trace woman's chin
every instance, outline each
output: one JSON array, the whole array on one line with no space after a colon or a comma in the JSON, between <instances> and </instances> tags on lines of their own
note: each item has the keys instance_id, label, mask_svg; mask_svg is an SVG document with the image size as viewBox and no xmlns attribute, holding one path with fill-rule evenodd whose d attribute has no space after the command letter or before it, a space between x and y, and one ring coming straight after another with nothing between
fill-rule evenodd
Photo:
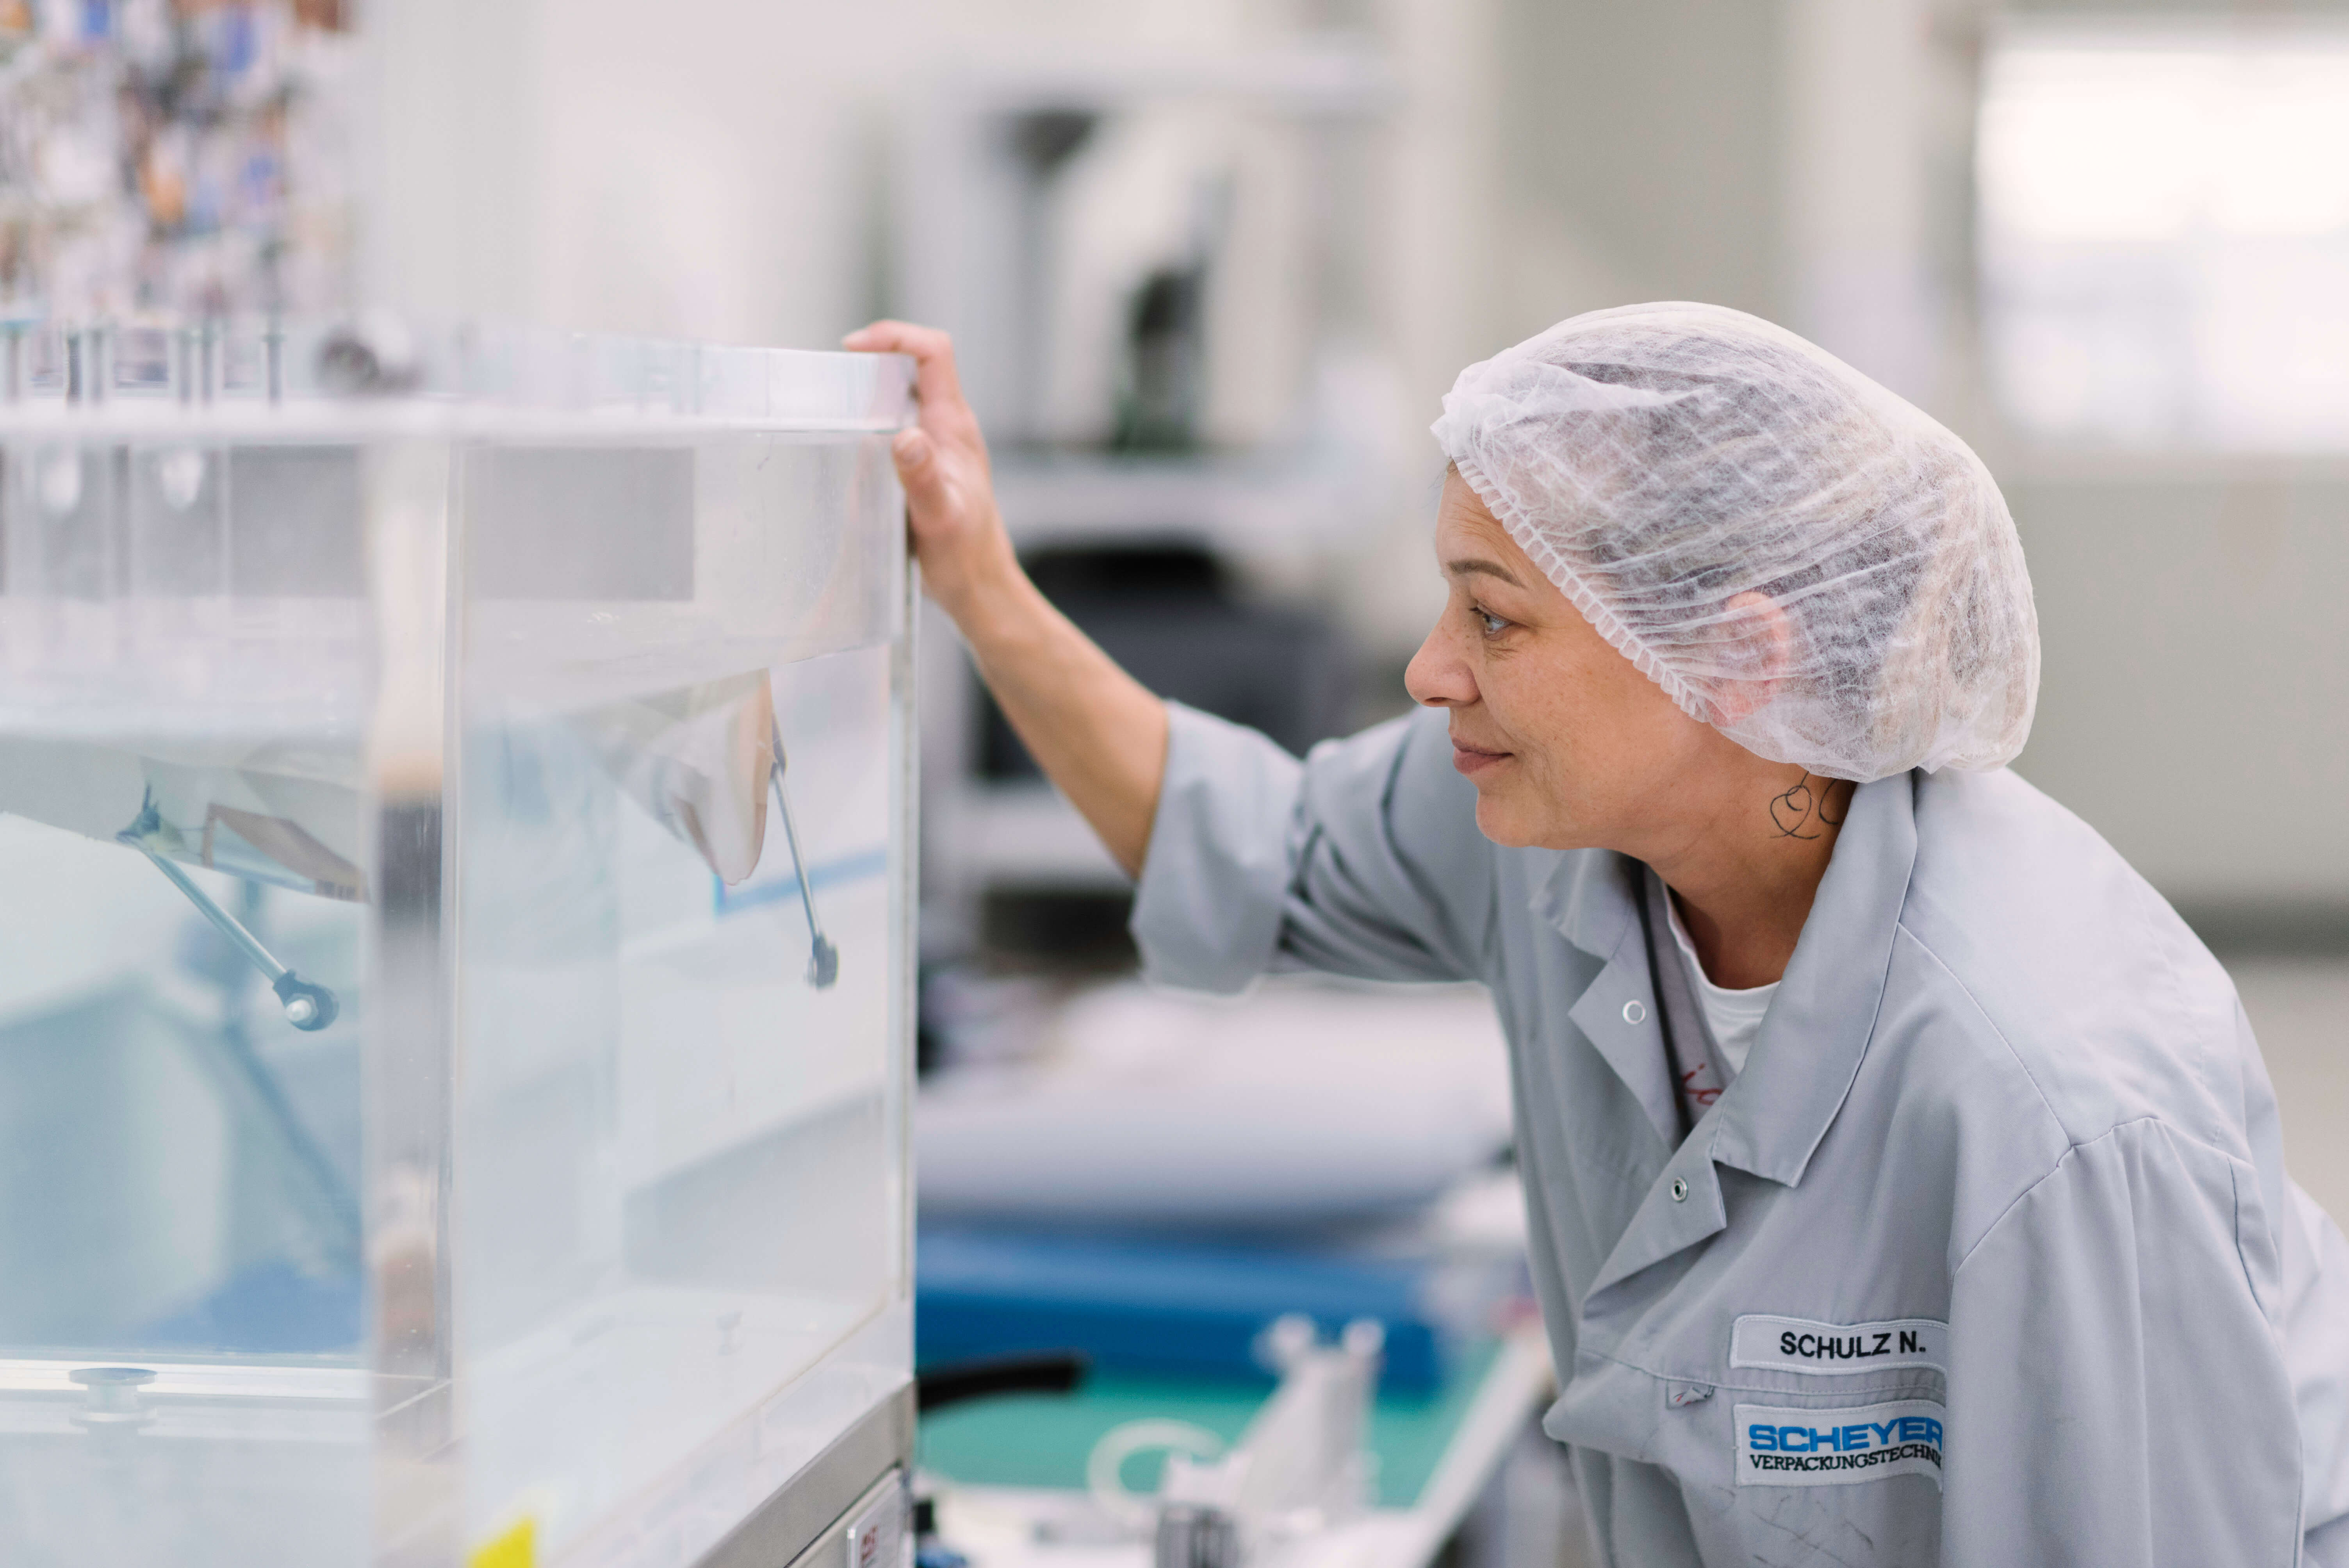
<instances>
[{"instance_id":1,"label":"woman's chin","mask_svg":"<svg viewBox=\"0 0 2349 1568\"><path fill-rule=\"evenodd\" d=\"M1475 816L1476 825L1485 838L1502 847L1529 847L1536 841L1532 825L1506 797L1505 789L1480 789Z\"/></svg>"}]
</instances>

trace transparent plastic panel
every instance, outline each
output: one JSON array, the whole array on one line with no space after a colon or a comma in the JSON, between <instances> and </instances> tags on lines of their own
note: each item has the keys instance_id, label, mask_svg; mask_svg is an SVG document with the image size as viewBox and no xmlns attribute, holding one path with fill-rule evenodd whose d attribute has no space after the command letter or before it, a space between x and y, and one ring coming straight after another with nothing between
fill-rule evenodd
<instances>
[{"instance_id":1,"label":"transparent plastic panel","mask_svg":"<svg viewBox=\"0 0 2349 1568\"><path fill-rule=\"evenodd\" d=\"M524 1514L551 1548L667 1475L876 1315L904 1289L893 1188L892 933L890 650L885 644L562 713L473 697L466 739L459 1168L460 1385L470 1449L468 1525L476 1539Z\"/></svg>"},{"instance_id":2,"label":"transparent plastic panel","mask_svg":"<svg viewBox=\"0 0 2349 1568\"><path fill-rule=\"evenodd\" d=\"M463 1539L488 1542L526 1522L539 1550L561 1555L594 1537L597 1560L628 1561L645 1519L664 1553L709 1547L775 1483L781 1446L759 1431L779 1396L905 1300L898 995L904 990L903 728L895 711L903 614L902 526L884 437L742 434L659 443L468 444L458 464L463 540L455 1264L458 1418L466 1439ZM886 1389L876 1387L835 1416L832 1436Z\"/></svg>"},{"instance_id":3,"label":"transparent plastic panel","mask_svg":"<svg viewBox=\"0 0 2349 1568\"><path fill-rule=\"evenodd\" d=\"M690 442L469 444L457 486L465 521L469 627L466 658L478 682L560 706L595 701L614 689L674 688L893 637L900 632L904 550L893 520L901 507L885 438L761 433Z\"/></svg>"},{"instance_id":4,"label":"transparent plastic panel","mask_svg":"<svg viewBox=\"0 0 2349 1568\"><path fill-rule=\"evenodd\" d=\"M251 966L140 851L14 814L0 820L0 1534L10 1564L364 1561L370 1468L359 1223L357 1032L364 1017L357 907L238 876L190 869L188 878L307 980L332 989L341 1016L316 1034L295 1028Z\"/></svg>"},{"instance_id":5,"label":"transparent plastic panel","mask_svg":"<svg viewBox=\"0 0 2349 1568\"><path fill-rule=\"evenodd\" d=\"M38 420L62 407L112 410L148 419L177 407L239 417L266 411L254 435L363 424L388 433L428 425L577 429L583 417L608 429L622 422L667 421L677 430L729 428L848 435L895 426L906 410L910 380L905 363L890 356L727 346L475 324L433 326L369 314L339 323L222 317L170 325L0 322L0 397Z\"/></svg>"},{"instance_id":6,"label":"transparent plastic panel","mask_svg":"<svg viewBox=\"0 0 2349 1568\"><path fill-rule=\"evenodd\" d=\"M0 1556L13 1564L360 1563L367 1558L371 1468L360 1127L367 903L360 738L367 725L356 573L295 600L232 597L230 542L237 528L268 526L269 498L231 508L226 452L197 444L0 439Z\"/></svg>"},{"instance_id":7,"label":"transparent plastic panel","mask_svg":"<svg viewBox=\"0 0 2349 1568\"><path fill-rule=\"evenodd\" d=\"M905 561L886 439L907 405L902 363L520 334L300 328L257 334L213 325L121 334L0 331L0 1561L38 1564L450 1563L526 1524L538 1562L689 1563L910 1375L905 1137L910 949Z\"/></svg>"}]
</instances>

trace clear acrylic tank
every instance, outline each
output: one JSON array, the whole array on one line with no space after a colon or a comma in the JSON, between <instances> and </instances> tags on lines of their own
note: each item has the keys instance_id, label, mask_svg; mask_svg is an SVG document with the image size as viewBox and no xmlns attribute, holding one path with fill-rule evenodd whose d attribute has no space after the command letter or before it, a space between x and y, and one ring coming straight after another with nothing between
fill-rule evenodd
<instances>
[{"instance_id":1,"label":"clear acrylic tank","mask_svg":"<svg viewBox=\"0 0 2349 1568\"><path fill-rule=\"evenodd\" d=\"M907 565L887 442L910 406L905 361L489 331L419 335L381 321L361 329L23 329L0 339L0 1562L30 1565L765 1563L896 1517L889 1475L910 1442L907 1157L912 898Z\"/></svg>"}]
</instances>

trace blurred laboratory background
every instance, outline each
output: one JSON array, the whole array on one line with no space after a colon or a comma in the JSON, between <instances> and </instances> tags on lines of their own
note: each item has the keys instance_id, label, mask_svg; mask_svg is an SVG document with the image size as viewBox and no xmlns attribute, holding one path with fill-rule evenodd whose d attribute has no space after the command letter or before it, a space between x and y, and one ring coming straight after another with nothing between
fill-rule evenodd
<instances>
[{"instance_id":1,"label":"blurred laboratory background","mask_svg":"<svg viewBox=\"0 0 2349 1568\"><path fill-rule=\"evenodd\" d=\"M1578 310L1656 297L1718 301L1785 322L1922 405L1977 445L2007 490L2030 557L2045 643L2040 710L2019 770L2109 837L2231 965L2276 1080L2297 1176L2338 1215L2349 1199L2349 5L1994 5L1938 0L1148 0L1111 7L1006 0L875 0L851 8L681 0L651 13L599 0L493 8L413 1L384 9L388 73L429 82L434 109L390 125L379 296L423 310L485 310L597 327L815 346L882 312L949 326L992 440L1005 512L1047 592L1153 686L1303 746L1402 709L1401 667L1440 596L1426 544L1439 458L1424 430L1458 367ZM979 695L943 621L926 648L926 1048L947 1076L1053 1047L1071 976L1125 965L1123 882ZM987 1178L959 1157L930 1193L980 1202ZM465 200L409 226L398 214L453 179ZM1361 1059L1330 1088L1374 1095L1381 1072Z\"/></svg>"},{"instance_id":2,"label":"blurred laboratory background","mask_svg":"<svg viewBox=\"0 0 2349 1568\"><path fill-rule=\"evenodd\" d=\"M1003 513L1044 592L1153 688L1305 748L1404 709L1401 671L1443 595L1427 544L1442 461L1426 428L1459 368L1578 311L1647 299L1711 300L1781 321L1920 404L1976 445L2009 495L2033 572L2045 650L2037 722L2017 770L2095 826L2179 909L2234 974L2276 1084L2292 1172L2337 1218L2349 1215L2349 3L1907 0L971 0L378 1L354 18L336 5L0 0L0 35L75 26L119 43L132 92L25 48L0 70L57 76L0 125L0 290L83 315L152 307L318 310L360 299L430 319L489 315L598 331L815 347L882 314L948 327L993 448ZM1087 1445L1123 1416L1168 1414L1232 1439L1268 1387L1263 1325L1284 1313L1385 1323L1379 1496L1396 1507L1450 1485L1487 1512L1451 1550L1477 1563L1574 1563L1573 1499L1539 1442L1500 1445L1472 1477L1445 1446L1524 1318L1499 1034L1479 993L1278 983L1236 1003L1153 994L1133 976L1126 882L1039 774L935 614L923 625L919 1355L924 1364L1076 1348L1094 1367L1090 1427L1048 1399L942 1416L923 1439L932 1471L972 1483L1080 1486ZM138 29L215 29L201 70ZM273 85L242 91L218 61L242 48Z\"/></svg>"}]
</instances>

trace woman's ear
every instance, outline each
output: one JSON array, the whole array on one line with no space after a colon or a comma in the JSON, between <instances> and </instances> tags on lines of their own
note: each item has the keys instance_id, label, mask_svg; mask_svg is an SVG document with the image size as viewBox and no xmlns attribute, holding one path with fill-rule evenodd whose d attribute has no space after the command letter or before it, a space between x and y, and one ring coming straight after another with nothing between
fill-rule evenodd
<instances>
[{"instance_id":1,"label":"woman's ear","mask_svg":"<svg viewBox=\"0 0 2349 1568\"><path fill-rule=\"evenodd\" d=\"M1747 717L1769 703L1794 657L1794 631L1786 613L1774 599L1757 591L1745 591L1727 602L1727 668L1708 692L1714 725L1730 724Z\"/></svg>"}]
</instances>

